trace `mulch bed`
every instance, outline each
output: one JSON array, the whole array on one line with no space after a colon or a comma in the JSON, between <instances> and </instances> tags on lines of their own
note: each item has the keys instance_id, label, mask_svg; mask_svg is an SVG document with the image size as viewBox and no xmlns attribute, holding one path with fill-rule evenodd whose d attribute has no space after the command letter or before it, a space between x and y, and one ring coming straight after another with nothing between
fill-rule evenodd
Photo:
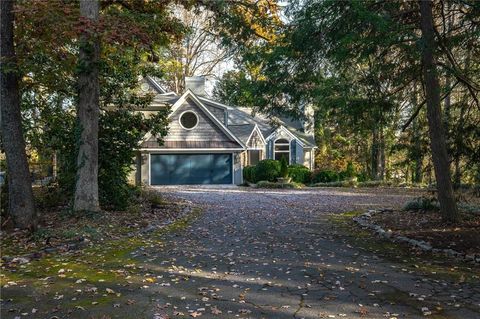
<instances>
[{"instance_id":1,"label":"mulch bed","mask_svg":"<svg viewBox=\"0 0 480 319\"><path fill-rule=\"evenodd\" d=\"M74 213L66 207L54 207L40 210L39 225L37 230L33 233L23 230L15 229L8 223L3 223L0 235L1 258L5 256L11 257L20 256L27 254L40 255L50 251L62 251L79 248L96 243L133 235L137 233L155 229L180 217L192 204L185 202L174 202L164 199L159 193L151 191L143 191L126 211L104 211L97 213Z\"/></svg>"},{"instance_id":2,"label":"mulch bed","mask_svg":"<svg viewBox=\"0 0 480 319\"><path fill-rule=\"evenodd\" d=\"M408 211L394 211L386 213L373 215L371 221L380 226L386 230L390 230L406 237L429 242L433 248L444 249L452 249L458 252L466 254L480 254L480 214L469 214L462 215L462 220L458 224L450 225L444 222L438 212Z\"/></svg>"}]
</instances>

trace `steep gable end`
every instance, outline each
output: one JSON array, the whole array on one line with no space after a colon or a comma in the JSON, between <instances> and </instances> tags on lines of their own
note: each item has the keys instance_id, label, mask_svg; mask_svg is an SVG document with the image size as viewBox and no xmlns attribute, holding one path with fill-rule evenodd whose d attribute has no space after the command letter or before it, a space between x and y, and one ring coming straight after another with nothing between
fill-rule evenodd
<instances>
[{"instance_id":1,"label":"steep gable end","mask_svg":"<svg viewBox=\"0 0 480 319\"><path fill-rule=\"evenodd\" d=\"M261 149L264 147L265 143L265 141L259 129L258 130L258 126L256 126L248 140L247 144L248 148L257 149Z\"/></svg>"},{"instance_id":2,"label":"steep gable end","mask_svg":"<svg viewBox=\"0 0 480 319\"><path fill-rule=\"evenodd\" d=\"M152 136L148 136L141 146L147 148L189 149L236 149L240 150L245 149L244 144L218 119L209 110L191 91L187 90L172 106L169 118L170 122L168 135L164 139L164 145L160 145L156 142L156 138ZM189 114L189 117L194 119L192 127L185 127L182 123L182 118L185 114Z\"/></svg>"},{"instance_id":3,"label":"steep gable end","mask_svg":"<svg viewBox=\"0 0 480 319\"><path fill-rule=\"evenodd\" d=\"M170 116L170 120L169 133L165 140L176 141L182 141L186 140L193 141L236 141L221 130L217 123L208 116L204 110L200 107L190 98L188 98L177 108L173 112ZM192 129L188 130L182 127L180 123L180 117L186 112L192 112L198 117L198 124Z\"/></svg>"}]
</instances>

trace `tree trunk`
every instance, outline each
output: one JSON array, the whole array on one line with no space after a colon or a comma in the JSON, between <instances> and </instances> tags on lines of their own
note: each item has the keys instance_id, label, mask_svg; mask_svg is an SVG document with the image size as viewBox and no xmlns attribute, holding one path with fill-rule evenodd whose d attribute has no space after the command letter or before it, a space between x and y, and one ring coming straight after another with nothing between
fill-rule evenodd
<instances>
[{"instance_id":1,"label":"tree trunk","mask_svg":"<svg viewBox=\"0 0 480 319\"><path fill-rule=\"evenodd\" d=\"M1 68L1 96L0 100L1 114L1 128L4 151L6 155L8 186L8 211L11 216L16 227L24 229L35 229L36 225L36 213L31 181L25 147L25 143L22 131L20 104L19 79L14 43L14 20L15 18L13 10L14 0L0 0L1 24L0 44Z\"/></svg>"},{"instance_id":2,"label":"tree trunk","mask_svg":"<svg viewBox=\"0 0 480 319\"><path fill-rule=\"evenodd\" d=\"M371 171L372 171L371 175L372 179L377 180L383 180L385 173L385 155L384 138L383 129L381 128L375 127L372 132L372 138L371 161Z\"/></svg>"},{"instance_id":3,"label":"tree trunk","mask_svg":"<svg viewBox=\"0 0 480 319\"><path fill-rule=\"evenodd\" d=\"M99 14L99 4L97 0L80 0L80 14L85 19L87 31L80 37L79 63L77 120L79 139L79 145L77 161L77 169L76 184L74 200L74 211L99 211L98 178L98 134L99 112L99 70L100 46L99 40L92 29L97 25Z\"/></svg>"},{"instance_id":4,"label":"tree trunk","mask_svg":"<svg viewBox=\"0 0 480 319\"><path fill-rule=\"evenodd\" d=\"M457 189L460 186L462 173L461 160L462 154L464 150L464 143L462 139L463 135L464 121L467 103L463 102L461 108L454 141L455 147L455 152L453 157L454 163L454 185Z\"/></svg>"},{"instance_id":5,"label":"tree trunk","mask_svg":"<svg viewBox=\"0 0 480 319\"><path fill-rule=\"evenodd\" d=\"M420 0L421 25L423 45L422 55L423 71L423 80L426 93L427 107L427 113L432 157L437 185L438 197L441 212L445 220L453 222L458 221L458 212L454 196L451 178L450 168L443 126L440 99L440 91L439 82L437 76L434 54L436 45L434 37L434 29L432 13L432 1Z\"/></svg>"},{"instance_id":6,"label":"tree trunk","mask_svg":"<svg viewBox=\"0 0 480 319\"><path fill-rule=\"evenodd\" d=\"M423 157L421 143L420 128L419 128L417 123L417 119L414 119L413 123L414 137L414 147L415 157L414 182L417 183L422 183L423 181Z\"/></svg>"},{"instance_id":7,"label":"tree trunk","mask_svg":"<svg viewBox=\"0 0 480 319\"><path fill-rule=\"evenodd\" d=\"M412 121L413 141L413 151L415 166L413 172L413 183L422 183L423 179L423 157L421 143L421 135L420 128L418 124L418 116ZM412 99L412 103L415 109L418 103L417 94L418 94L417 89L417 82L414 85L414 90Z\"/></svg>"},{"instance_id":8,"label":"tree trunk","mask_svg":"<svg viewBox=\"0 0 480 319\"><path fill-rule=\"evenodd\" d=\"M461 170L460 156L457 156L454 161L454 169L455 167L454 176L454 183L456 188L458 188L461 186L462 168Z\"/></svg>"},{"instance_id":9,"label":"tree trunk","mask_svg":"<svg viewBox=\"0 0 480 319\"><path fill-rule=\"evenodd\" d=\"M449 125L451 117L451 92L445 96L444 101L444 128L447 139L449 134L450 125ZM446 90L450 91L451 82L450 77L447 73L445 81Z\"/></svg>"},{"instance_id":10,"label":"tree trunk","mask_svg":"<svg viewBox=\"0 0 480 319\"><path fill-rule=\"evenodd\" d=\"M383 126L380 131L380 147L379 151L380 155L380 170L379 179L383 181L387 175L386 159L385 144L385 136Z\"/></svg>"}]
</instances>

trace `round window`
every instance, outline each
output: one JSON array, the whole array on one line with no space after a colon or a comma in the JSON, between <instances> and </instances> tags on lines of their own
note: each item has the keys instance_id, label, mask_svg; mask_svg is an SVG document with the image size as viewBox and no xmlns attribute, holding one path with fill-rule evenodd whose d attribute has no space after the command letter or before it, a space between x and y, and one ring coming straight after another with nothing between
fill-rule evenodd
<instances>
[{"instance_id":1,"label":"round window","mask_svg":"<svg viewBox=\"0 0 480 319\"><path fill-rule=\"evenodd\" d=\"M150 88L150 87L147 83L143 83L141 86L141 90L145 92L148 92Z\"/></svg>"},{"instance_id":2,"label":"round window","mask_svg":"<svg viewBox=\"0 0 480 319\"><path fill-rule=\"evenodd\" d=\"M193 129L198 123L198 119L197 115L193 112L189 111L185 112L180 116L180 123L183 128L188 129Z\"/></svg>"}]
</instances>

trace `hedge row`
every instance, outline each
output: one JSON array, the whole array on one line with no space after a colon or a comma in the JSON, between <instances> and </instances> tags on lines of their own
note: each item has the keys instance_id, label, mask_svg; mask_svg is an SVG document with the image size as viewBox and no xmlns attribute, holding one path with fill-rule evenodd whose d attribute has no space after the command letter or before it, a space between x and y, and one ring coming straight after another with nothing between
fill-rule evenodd
<instances>
[{"instance_id":1,"label":"hedge row","mask_svg":"<svg viewBox=\"0 0 480 319\"><path fill-rule=\"evenodd\" d=\"M243 169L243 176L245 181L252 183L257 183L263 181L276 182L277 178L281 177L286 173L281 171L282 164L279 161L270 159L260 161L256 166L248 166ZM306 184L310 183L311 179L311 173L309 169L302 165L298 164L294 164L287 167L287 176L291 178L293 182L299 183Z\"/></svg>"}]
</instances>

